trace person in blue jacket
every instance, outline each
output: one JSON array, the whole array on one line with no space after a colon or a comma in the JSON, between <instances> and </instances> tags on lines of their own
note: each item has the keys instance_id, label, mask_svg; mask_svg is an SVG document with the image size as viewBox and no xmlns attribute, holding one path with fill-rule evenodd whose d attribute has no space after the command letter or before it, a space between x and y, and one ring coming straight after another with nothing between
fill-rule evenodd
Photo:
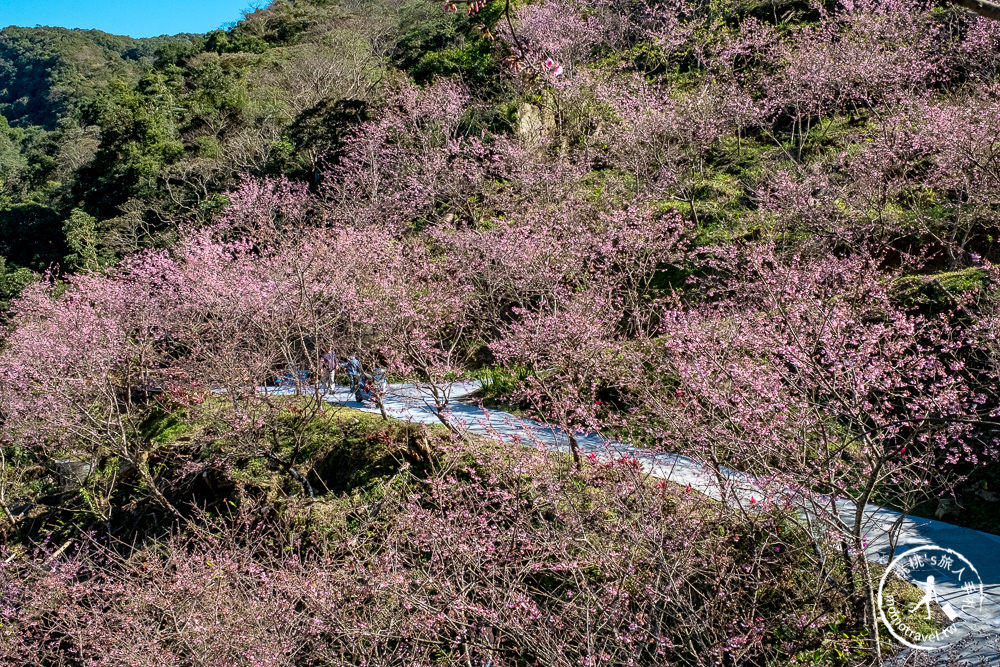
<instances>
[{"instance_id":1,"label":"person in blue jacket","mask_svg":"<svg viewBox=\"0 0 1000 667\"><path fill-rule=\"evenodd\" d=\"M358 389L362 372L362 367L360 362L353 353L347 360L339 365L344 368L347 374L351 391L356 393Z\"/></svg>"}]
</instances>

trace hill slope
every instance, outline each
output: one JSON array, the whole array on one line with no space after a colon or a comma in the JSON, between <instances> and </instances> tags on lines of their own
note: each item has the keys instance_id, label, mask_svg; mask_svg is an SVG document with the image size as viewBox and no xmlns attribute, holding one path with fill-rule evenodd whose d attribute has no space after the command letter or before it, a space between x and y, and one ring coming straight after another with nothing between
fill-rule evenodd
<instances>
[{"instance_id":1,"label":"hill slope","mask_svg":"<svg viewBox=\"0 0 1000 667\"><path fill-rule=\"evenodd\" d=\"M7 274L25 268L39 273L55 263L65 271L102 265L139 247L163 244L178 220L204 220L224 202L221 195L239 175L285 174L314 182L346 129L358 120L404 66L425 79L441 69L425 62L429 55L478 35L470 21L425 2L278 2L248 14L230 28L206 34L134 39L91 30L7 27L0 32L0 252ZM23 279L0 279L0 309Z\"/></svg>"}]
</instances>

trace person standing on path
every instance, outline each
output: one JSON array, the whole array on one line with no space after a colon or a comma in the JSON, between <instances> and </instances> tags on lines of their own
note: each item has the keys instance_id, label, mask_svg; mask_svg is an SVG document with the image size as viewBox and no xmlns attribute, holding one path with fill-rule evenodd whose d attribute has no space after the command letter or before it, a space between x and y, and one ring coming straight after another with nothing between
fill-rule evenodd
<instances>
[{"instance_id":1,"label":"person standing on path","mask_svg":"<svg viewBox=\"0 0 1000 667\"><path fill-rule=\"evenodd\" d=\"M335 390L335 372L338 365L336 354L332 346L326 346L322 351L321 360L320 358L321 366L322 390L324 395Z\"/></svg>"},{"instance_id":2,"label":"person standing on path","mask_svg":"<svg viewBox=\"0 0 1000 667\"><path fill-rule=\"evenodd\" d=\"M352 354L347 361L339 364L344 367L348 376L351 392L356 393L359 387L360 378L362 371L362 367L360 361Z\"/></svg>"}]
</instances>

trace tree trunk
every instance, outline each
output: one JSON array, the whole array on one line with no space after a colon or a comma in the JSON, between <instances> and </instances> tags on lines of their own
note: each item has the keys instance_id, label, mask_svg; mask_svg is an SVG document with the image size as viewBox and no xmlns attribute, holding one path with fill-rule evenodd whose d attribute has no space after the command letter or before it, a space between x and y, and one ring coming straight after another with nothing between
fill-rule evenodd
<instances>
[{"instance_id":1,"label":"tree trunk","mask_svg":"<svg viewBox=\"0 0 1000 667\"><path fill-rule=\"evenodd\" d=\"M872 582L870 566L863 550L859 559L861 572L866 593L865 605L867 613L866 621L871 629L874 645L876 660L875 665L882 665L882 659L881 648L879 638L879 612L876 600L876 592Z\"/></svg>"},{"instance_id":2,"label":"tree trunk","mask_svg":"<svg viewBox=\"0 0 1000 667\"><path fill-rule=\"evenodd\" d=\"M384 421L389 421L380 393L377 390L373 397L376 404Z\"/></svg>"},{"instance_id":3,"label":"tree trunk","mask_svg":"<svg viewBox=\"0 0 1000 667\"><path fill-rule=\"evenodd\" d=\"M569 443L575 466L579 470L582 464L578 444L574 435L567 430Z\"/></svg>"}]
</instances>

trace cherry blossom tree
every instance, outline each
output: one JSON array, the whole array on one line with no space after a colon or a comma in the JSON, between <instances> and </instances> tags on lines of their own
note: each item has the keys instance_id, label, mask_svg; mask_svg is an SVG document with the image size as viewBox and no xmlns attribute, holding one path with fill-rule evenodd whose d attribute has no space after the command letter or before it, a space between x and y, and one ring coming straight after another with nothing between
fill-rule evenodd
<instances>
[{"instance_id":1,"label":"cherry blossom tree","mask_svg":"<svg viewBox=\"0 0 1000 667\"><path fill-rule=\"evenodd\" d=\"M453 81L443 80L422 89L409 82L399 82L387 101L384 111L374 120L364 123L346 140L344 154L326 175L323 184L324 197L344 222L389 225L398 230L419 219L430 219L443 214L475 215L475 211L467 208L474 194L488 188L490 173L486 159L488 153L480 138L462 133L462 118L469 108L469 95L461 85Z\"/></svg>"},{"instance_id":2,"label":"cherry blossom tree","mask_svg":"<svg viewBox=\"0 0 1000 667\"><path fill-rule=\"evenodd\" d=\"M4 416L3 440L36 449L46 462L60 458L81 462L87 470L96 471L109 454L123 462L118 474L139 476L164 508L177 512L155 487L149 464L150 445L142 435L142 422L154 409L148 395L164 382L161 326L155 286L123 276L88 275L73 276L64 292L56 299L53 279L31 286L16 303L6 343L0 358L0 375L4 379L0 393L0 408ZM93 497L88 509L103 520L109 520L111 488L101 487Z\"/></svg>"},{"instance_id":3,"label":"cherry blossom tree","mask_svg":"<svg viewBox=\"0 0 1000 667\"><path fill-rule=\"evenodd\" d=\"M947 490L957 480L956 464L992 460L999 450L991 424L995 421L990 376L969 372L966 362L975 332L943 317L926 316L894 304L892 278L866 259L784 260L760 245L726 256L720 268L728 278L704 286L714 298L698 307L670 312L664 317L662 382L646 381L648 405L678 441L716 468L724 488L727 466L758 475L756 500L781 504L794 494L796 511L803 511L818 542L843 540L846 571L861 571L869 623L874 623L874 606L865 550L878 527L870 525L864 510L870 501L889 502L905 510L927 496Z\"/></svg>"},{"instance_id":4,"label":"cherry blossom tree","mask_svg":"<svg viewBox=\"0 0 1000 667\"><path fill-rule=\"evenodd\" d=\"M589 243L580 250L584 260L577 269L575 255L568 256L575 271L564 275L530 303L513 305L509 324L491 348L499 361L531 369L518 398L531 405L535 413L555 423L566 435L575 461L581 463L575 434L598 432L608 411L600 406L599 392L622 391L632 374L622 368L631 355L625 353L626 346L649 332L656 322L649 317L660 297L652 287L659 274L683 258L686 226L677 214L657 216L647 207L636 204L625 210L602 216L598 227L576 231L573 239Z\"/></svg>"}]
</instances>

